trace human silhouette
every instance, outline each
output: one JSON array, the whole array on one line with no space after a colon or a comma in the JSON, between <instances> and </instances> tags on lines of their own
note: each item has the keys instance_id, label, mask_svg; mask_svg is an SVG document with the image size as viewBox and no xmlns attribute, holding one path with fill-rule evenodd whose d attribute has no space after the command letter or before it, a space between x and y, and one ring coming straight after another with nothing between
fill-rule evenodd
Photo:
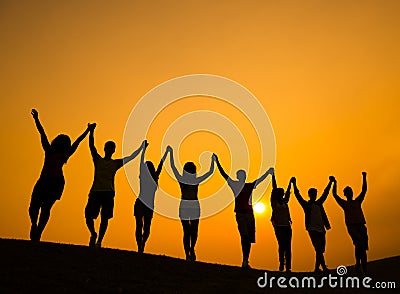
<instances>
[{"instance_id":1,"label":"human silhouette","mask_svg":"<svg viewBox=\"0 0 400 294\"><path fill-rule=\"evenodd\" d=\"M115 193L114 182L115 174L122 166L135 158L140 152L145 144L144 140L139 148L130 155L121 159L112 159L112 156L116 148L116 144L112 141L107 141L104 146L105 157L101 157L97 151L94 142L94 130L96 126L92 125L90 128L89 141L89 145L94 165L94 180L89 195L87 204L85 208L85 213L86 223L91 235L89 243L89 246L94 246L101 247L103 239L107 229L109 219L113 218L114 200ZM99 235L97 235L94 225L94 221L99 215L101 210L101 221L99 231Z\"/></svg>"},{"instance_id":2,"label":"human silhouette","mask_svg":"<svg viewBox=\"0 0 400 294\"><path fill-rule=\"evenodd\" d=\"M180 186L181 194L181 200L179 210L179 217L181 220L183 231L183 243L187 262L188 261L196 261L195 246L197 241L200 212L200 205L198 199L198 186L209 177L213 174L215 158L213 155L212 157L209 171L201 176L197 176L196 171L196 165L192 162L186 162L184 165L182 174L180 174L176 167L174 162L173 149L168 145L167 150L170 154L170 162L172 170Z\"/></svg>"},{"instance_id":3,"label":"human silhouette","mask_svg":"<svg viewBox=\"0 0 400 294\"><path fill-rule=\"evenodd\" d=\"M134 214L136 222L136 228L135 235L139 253L144 253L145 244L149 236L151 223L153 215L155 194L158 187L158 180L167 154L166 150L158 165L157 170L155 169L154 164L150 161L145 161L145 155L148 145L146 140L141 154L140 167L140 191L134 205Z\"/></svg>"},{"instance_id":4,"label":"human silhouette","mask_svg":"<svg viewBox=\"0 0 400 294\"><path fill-rule=\"evenodd\" d=\"M71 140L69 136L62 134L58 135L50 144L39 118L38 110L32 109L31 113L39 132L43 149L45 153L44 164L39 178L34 187L29 208L29 213L31 222L30 239L34 241L40 241L42 233L49 219L51 209L55 202L61 198L65 183L63 172L62 168L72 154L76 151L79 144L86 136L89 131L90 124L88 124L88 128L79 136L72 145ZM40 212L39 223L38 221L39 211Z\"/></svg>"},{"instance_id":5,"label":"human silhouette","mask_svg":"<svg viewBox=\"0 0 400 294\"><path fill-rule=\"evenodd\" d=\"M273 174L274 169L272 168L268 169L260 178L252 182L246 182L246 172L243 170L238 170L236 174L238 181L231 179L222 167L219 161L218 156L214 154L219 171L223 177L227 182L233 193L235 198L235 207L236 219L241 239L242 253L243 258L242 263L242 268L250 268L248 259L250 254L251 244L255 242L255 222L252 204L252 193L259 183L261 183L269 174Z\"/></svg>"},{"instance_id":6,"label":"human silhouette","mask_svg":"<svg viewBox=\"0 0 400 294\"><path fill-rule=\"evenodd\" d=\"M333 181L332 177L329 178L329 182L322 194L320 198L316 201L318 192L316 188L311 188L308 190L309 202L303 199L297 187L296 178L292 176L291 181L293 183L295 196L303 209L305 214L305 225L316 253L316 258L314 272L320 272L320 265L325 273L328 269L325 263L324 255L326 243L326 231L331 228L328 218L323 205L329 194Z\"/></svg>"},{"instance_id":7,"label":"human silhouette","mask_svg":"<svg viewBox=\"0 0 400 294\"><path fill-rule=\"evenodd\" d=\"M274 228L275 234L278 242L279 266L279 271L283 271L285 266L287 272L291 272L291 242L292 238L291 219L288 204L290 197L290 193L292 181L289 181L286 191L282 188L278 188L276 180L275 171L272 175L272 183L271 202L272 212L271 221Z\"/></svg>"},{"instance_id":8,"label":"human silhouette","mask_svg":"<svg viewBox=\"0 0 400 294\"><path fill-rule=\"evenodd\" d=\"M362 172L363 183L361 192L357 198L353 199L353 192L352 188L348 186L344 188L343 193L347 200L345 200L338 196L337 191L337 182L334 177L333 191L333 195L336 201L344 211L345 217L345 223L349 234L353 242L355 249L355 256L356 262L355 267L358 272L362 266L362 270L365 274L367 271L367 259L368 241L368 237L365 218L362 209L361 205L364 200L367 190L366 172Z\"/></svg>"}]
</instances>

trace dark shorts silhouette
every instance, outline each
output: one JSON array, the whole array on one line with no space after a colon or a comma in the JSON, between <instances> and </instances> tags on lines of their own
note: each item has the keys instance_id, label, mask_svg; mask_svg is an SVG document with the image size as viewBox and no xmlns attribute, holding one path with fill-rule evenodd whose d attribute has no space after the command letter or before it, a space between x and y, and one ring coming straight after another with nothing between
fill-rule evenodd
<instances>
[{"instance_id":1,"label":"dark shorts silhouette","mask_svg":"<svg viewBox=\"0 0 400 294\"><path fill-rule=\"evenodd\" d=\"M326 240L325 236L326 232L320 232L311 230L309 231L308 231L312 244L314 248L317 253L323 253L325 252Z\"/></svg>"},{"instance_id":2,"label":"dark shorts silhouette","mask_svg":"<svg viewBox=\"0 0 400 294\"><path fill-rule=\"evenodd\" d=\"M347 225L347 229L349 234L350 235L352 240L355 247L364 250L368 250L368 238L367 229L365 225L363 224L353 224L351 225Z\"/></svg>"},{"instance_id":3,"label":"dark shorts silhouette","mask_svg":"<svg viewBox=\"0 0 400 294\"><path fill-rule=\"evenodd\" d=\"M111 219L113 217L114 201L115 191L91 191L89 194L89 198L85 210L85 218L96 219L101 211L101 218Z\"/></svg>"},{"instance_id":4,"label":"dark shorts silhouette","mask_svg":"<svg viewBox=\"0 0 400 294\"><path fill-rule=\"evenodd\" d=\"M236 212L236 219L238 226L238 228L241 238L247 240L251 243L255 243L255 220L254 215L252 211L248 211L250 212Z\"/></svg>"},{"instance_id":5,"label":"dark shorts silhouette","mask_svg":"<svg viewBox=\"0 0 400 294\"><path fill-rule=\"evenodd\" d=\"M136 199L134 206L134 216L137 217L141 218L142 217L150 219L153 217L153 210L146 205L138 198L139 199Z\"/></svg>"}]
</instances>

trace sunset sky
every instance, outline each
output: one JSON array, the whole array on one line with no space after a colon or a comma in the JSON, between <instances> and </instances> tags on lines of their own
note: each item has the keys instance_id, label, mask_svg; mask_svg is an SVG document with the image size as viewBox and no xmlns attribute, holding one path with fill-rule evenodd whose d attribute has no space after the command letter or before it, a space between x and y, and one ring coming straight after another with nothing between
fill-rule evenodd
<instances>
[{"instance_id":1,"label":"sunset sky","mask_svg":"<svg viewBox=\"0 0 400 294\"><path fill-rule=\"evenodd\" d=\"M274 1L4 1L0 3L0 81L1 128L3 162L0 177L2 191L0 199L0 238L28 239L30 226L28 208L32 190L42 167L44 154L29 110L36 108L50 140L60 133L66 133L74 139L85 129L88 122L97 122L96 145L100 153L105 141L112 139L117 143L116 158L129 154L122 150L124 132L129 116L139 99L159 84L174 78L191 74L210 74L226 77L243 85L255 95L268 115L275 134L276 146L276 173L279 186L286 187L290 178L296 176L300 190L305 198L309 187L316 187L320 193L328 182L328 175L336 176L340 193L347 184L358 194L361 189L361 171L368 172L368 192L363 206L370 239L369 259L376 259L400 254L399 206L400 126L400 2L396 0ZM93 166L86 138L64 168L66 184L62 198L55 205L41 240L86 245L90 238L84 219L84 209L93 177ZM232 204L220 213L200 221L196 254L199 261L236 265L241 263L240 241ZM164 128L188 112L205 109L221 113L242 127L251 146L254 139L239 111L220 101L205 97L193 97L173 104L159 114L148 137L149 142L148 159L158 163L163 151L161 145ZM116 195L114 215L103 243L105 247L135 250L133 205L136 198L123 169L116 175ZM265 193L255 191L254 195L267 205L266 213L256 215L256 243L251 250L250 263L255 268L276 270L278 266L277 243L270 220L270 186ZM326 260L328 267L354 264L353 246L345 228L343 212L330 195L325 206L332 228L327 234ZM155 214L153 219L150 238L146 247L146 252L183 258L182 229L179 221ZM208 132L197 132L183 140L179 156L180 162L192 160L205 171L210 160L199 156L205 151L219 153L224 166L230 167L229 146ZM293 271L313 270L314 252L304 226L304 213L294 197L289 202L293 223ZM216 191L225 184L217 171L209 181L199 188L200 196ZM179 187L164 170L159 183L162 188L179 197ZM261 153L251 153L250 160L249 181L259 176ZM139 170L137 158L128 168ZM131 151L139 146L133 141Z\"/></svg>"}]
</instances>

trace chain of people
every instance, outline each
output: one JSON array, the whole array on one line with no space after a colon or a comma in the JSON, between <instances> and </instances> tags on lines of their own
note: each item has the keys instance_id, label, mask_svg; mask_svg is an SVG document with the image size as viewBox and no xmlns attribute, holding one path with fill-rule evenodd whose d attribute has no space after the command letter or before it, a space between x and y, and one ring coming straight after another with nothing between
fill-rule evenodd
<instances>
[{"instance_id":1,"label":"chain of people","mask_svg":"<svg viewBox=\"0 0 400 294\"><path fill-rule=\"evenodd\" d=\"M200 215L200 204L198 198L198 186L212 175L216 164L219 172L231 189L235 200L234 211L241 240L243 268L250 268L249 261L251 246L255 241L255 221L252 204L252 191L270 175L272 179L271 205L272 209L271 220L278 244L279 271L291 272L292 222L288 205L292 189L297 200L303 209L305 217L305 225L315 252L315 272L330 271L325 263L324 255L326 243L326 233L331 227L323 204L332 190L333 197L344 212L346 228L354 244L355 260L355 269L362 274L367 272L368 237L365 218L361 206L366 194L367 188L366 172L362 173L363 183L361 193L354 199L352 187L345 187L343 191L344 199L338 195L336 178L332 176L322 194L318 198L318 191L314 187L308 190L308 201L303 198L297 186L296 178L292 176L286 189L277 186L276 176L273 168L268 169L263 175L254 181L247 181L246 173L243 169L236 172L237 179L232 179L224 170L216 154L212 154L210 168L204 175L198 175L194 162L186 162L181 173L175 165L173 149L168 145L157 167L150 161L144 159L149 144L146 140L130 155L120 159L112 159L117 145L112 141L105 142L103 158L97 151L94 141L95 123L89 124L84 132L72 143L70 137L64 134L59 135L50 143L39 119L38 110L32 109L31 113L39 133L45 156L41 174L34 187L29 208L29 214L31 222L30 237L31 241L39 241L49 219L51 209L57 200L61 198L65 183L63 172L63 167L87 135L89 135L89 145L95 172L85 211L86 224L90 234L89 246L101 247L110 220L113 216L115 191L114 182L115 174L121 167L140 155L140 168L139 177L140 191L134 205L134 215L136 222L135 236L139 253L143 253L149 236L154 209L154 201L159 179L164 163L168 156L173 173L180 187L181 195L179 214L183 230L183 245L187 261L196 261L195 247L197 240ZM96 231L94 221L100 215L101 220L98 232Z\"/></svg>"}]
</instances>

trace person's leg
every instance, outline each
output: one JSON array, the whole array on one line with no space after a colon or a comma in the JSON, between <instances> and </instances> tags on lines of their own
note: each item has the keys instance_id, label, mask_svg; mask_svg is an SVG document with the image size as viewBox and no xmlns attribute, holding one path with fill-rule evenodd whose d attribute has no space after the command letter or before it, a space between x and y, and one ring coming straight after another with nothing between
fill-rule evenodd
<instances>
[{"instance_id":1,"label":"person's leg","mask_svg":"<svg viewBox=\"0 0 400 294\"><path fill-rule=\"evenodd\" d=\"M328 269L325 263L324 255L326 244L326 233L324 232L322 233L318 233L320 241L319 243L320 243L319 253L320 255L320 263L324 271L328 271Z\"/></svg>"},{"instance_id":2,"label":"person's leg","mask_svg":"<svg viewBox=\"0 0 400 294\"><path fill-rule=\"evenodd\" d=\"M41 205L36 199L32 198L31 201L29 208L29 214L31 222L30 234L30 238L33 242L34 241L37 239L36 235L37 227L37 223L40 209L40 205Z\"/></svg>"},{"instance_id":3,"label":"person's leg","mask_svg":"<svg viewBox=\"0 0 400 294\"><path fill-rule=\"evenodd\" d=\"M35 240L40 241L42 233L44 229L48 222L50 216L50 212L53 205L54 205L55 201L51 200L47 201L44 201L41 208L40 213L39 219L39 223L38 223L35 235Z\"/></svg>"},{"instance_id":4,"label":"person's leg","mask_svg":"<svg viewBox=\"0 0 400 294\"><path fill-rule=\"evenodd\" d=\"M287 272L291 271L291 244L292 234L292 230L290 226L289 226L285 227L285 229L284 245L285 251L285 258L286 270Z\"/></svg>"},{"instance_id":5,"label":"person's leg","mask_svg":"<svg viewBox=\"0 0 400 294\"><path fill-rule=\"evenodd\" d=\"M246 238L242 238L241 240L242 250L243 260L242 267L248 267L248 261L251 248L251 242Z\"/></svg>"},{"instance_id":6,"label":"person's leg","mask_svg":"<svg viewBox=\"0 0 400 294\"><path fill-rule=\"evenodd\" d=\"M145 216L144 219L143 231L142 240L142 250L144 251L145 244L148 239L150 234L150 230L152 218L151 216Z\"/></svg>"},{"instance_id":7,"label":"person's leg","mask_svg":"<svg viewBox=\"0 0 400 294\"><path fill-rule=\"evenodd\" d=\"M366 250L362 249L360 251L361 260L361 264L364 275L365 274L367 273L367 254Z\"/></svg>"},{"instance_id":8,"label":"person's leg","mask_svg":"<svg viewBox=\"0 0 400 294\"><path fill-rule=\"evenodd\" d=\"M319 252L319 248L318 241L317 232L313 231L308 231L310 237L315 253L315 263L314 272L316 272L320 271L319 266L320 268L320 256L318 252Z\"/></svg>"},{"instance_id":9,"label":"person's leg","mask_svg":"<svg viewBox=\"0 0 400 294\"><path fill-rule=\"evenodd\" d=\"M106 232L108 225L108 221L110 220L106 217L102 216L99 230L99 236L97 241L96 244L99 247L101 247L102 242Z\"/></svg>"},{"instance_id":10,"label":"person's leg","mask_svg":"<svg viewBox=\"0 0 400 294\"><path fill-rule=\"evenodd\" d=\"M194 249L197 241L198 235L198 233L199 219L195 219L190 221L191 229L190 234L190 250L191 260L194 261L196 260L195 250Z\"/></svg>"},{"instance_id":11,"label":"person's leg","mask_svg":"<svg viewBox=\"0 0 400 294\"><path fill-rule=\"evenodd\" d=\"M189 220L181 220L182 225L183 229L183 242L186 258L186 260L190 260L190 232L191 230Z\"/></svg>"},{"instance_id":12,"label":"person's leg","mask_svg":"<svg viewBox=\"0 0 400 294\"><path fill-rule=\"evenodd\" d=\"M275 234L278 242L278 246L279 264L279 271L283 271L284 269L285 260L284 259L284 245L283 235L284 233L282 229L284 229L283 228L279 226L275 226L277 227L274 227Z\"/></svg>"},{"instance_id":13,"label":"person's leg","mask_svg":"<svg viewBox=\"0 0 400 294\"><path fill-rule=\"evenodd\" d=\"M89 242L89 246L94 246L96 242L97 236L97 234L95 230L94 223L94 219L87 217L86 218L86 224L88 229L91 234L90 240Z\"/></svg>"},{"instance_id":14,"label":"person's leg","mask_svg":"<svg viewBox=\"0 0 400 294\"><path fill-rule=\"evenodd\" d=\"M141 253L143 252L143 217L141 216L136 215L135 217L136 223L136 227L135 234L137 246L138 248L138 252Z\"/></svg>"}]
</instances>

